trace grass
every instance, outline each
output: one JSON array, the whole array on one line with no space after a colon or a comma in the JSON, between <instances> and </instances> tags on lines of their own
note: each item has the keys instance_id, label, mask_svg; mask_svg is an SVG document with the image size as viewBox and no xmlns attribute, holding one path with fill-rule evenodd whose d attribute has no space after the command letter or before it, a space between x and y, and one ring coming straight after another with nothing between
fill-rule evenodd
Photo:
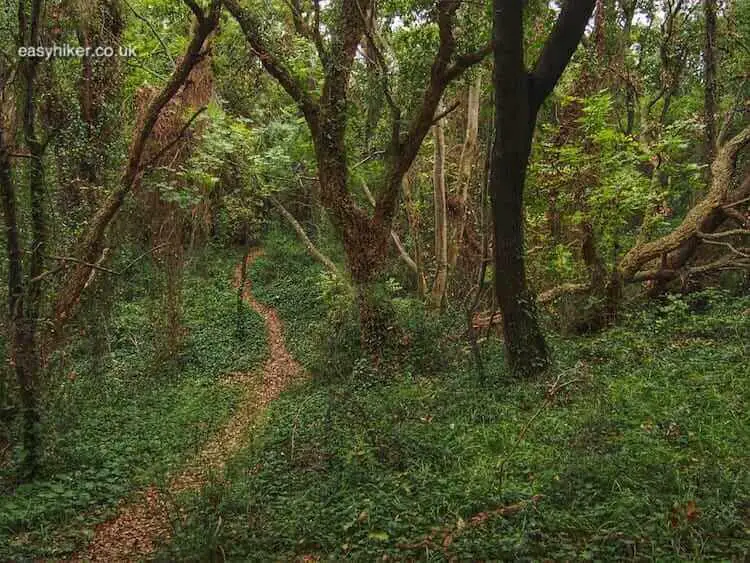
<instances>
[{"instance_id":1,"label":"grass","mask_svg":"<svg viewBox=\"0 0 750 563\"><path fill-rule=\"evenodd\" d=\"M252 438L251 445L231 462L226 478L185 499L188 516L161 554L162 559L264 561L315 555L335 560L418 559L439 561L449 559L744 560L750 557L750 338L750 297L738 298L716 291L665 300L626 314L619 326L594 336L552 340L556 365L547 379L515 382L506 376L498 343L486 344L487 380L477 379L464 343L446 338L411 348L387 380L374 378L372 369L352 352L357 338L324 277L291 240L276 233L269 238L267 256L252 269L256 294L278 309L286 325L289 348L317 375L311 382L286 393L270 407L264 424ZM418 337L411 329L430 322L415 318L417 307L398 330L408 340ZM502 506L516 506L517 512L506 517L492 514ZM566 384L549 396L552 381Z\"/></svg>"},{"instance_id":2,"label":"grass","mask_svg":"<svg viewBox=\"0 0 750 563\"><path fill-rule=\"evenodd\" d=\"M94 524L110 514L118 500L148 483L162 483L169 472L177 467L207 439L231 413L240 391L217 383L219 376L232 371L249 371L261 364L266 354L263 319L247 307L242 310L246 337L237 338L236 293L229 282L240 254L213 251L197 259L186 272L183 296L185 340L179 357L163 359L154 344L158 338L153 320L160 303L145 292L155 274L147 265L123 291L125 299L118 299L109 324L109 351L102 360L94 361L85 336L66 353L73 358L64 371L56 363L45 400L42 434L44 438L43 474L33 482L16 487L9 467L0 476L3 494L0 498L0 560L61 556L82 548L91 537Z\"/></svg>"}]
</instances>

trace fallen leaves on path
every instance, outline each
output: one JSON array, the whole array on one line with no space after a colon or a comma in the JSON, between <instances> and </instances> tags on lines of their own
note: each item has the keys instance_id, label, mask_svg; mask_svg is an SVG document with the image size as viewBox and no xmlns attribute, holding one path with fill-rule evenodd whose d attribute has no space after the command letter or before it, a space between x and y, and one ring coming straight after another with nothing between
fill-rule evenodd
<instances>
[{"instance_id":1,"label":"fallen leaves on path","mask_svg":"<svg viewBox=\"0 0 750 563\"><path fill-rule=\"evenodd\" d=\"M290 355L284 344L283 325L275 310L256 301L252 295L249 279L243 287L243 297L251 307L265 319L269 352L269 357L264 365L261 377L261 385L257 385L258 377L256 373L232 373L222 378L222 383L247 386L245 395L228 422L201 450L182 471L171 480L166 492L167 496L190 490L197 490L206 484L209 474L219 473L224 469L227 459L239 450L259 412L278 396L293 381L303 375L303 369ZM169 506L155 486L141 491L133 501L121 506L116 517L96 527L94 538L86 552L71 560L76 561L132 561L145 558L154 551L157 540L167 540L171 533ZM260 249L249 252L247 260L248 265L261 254ZM241 284L241 263L235 271L235 285Z\"/></svg>"}]
</instances>

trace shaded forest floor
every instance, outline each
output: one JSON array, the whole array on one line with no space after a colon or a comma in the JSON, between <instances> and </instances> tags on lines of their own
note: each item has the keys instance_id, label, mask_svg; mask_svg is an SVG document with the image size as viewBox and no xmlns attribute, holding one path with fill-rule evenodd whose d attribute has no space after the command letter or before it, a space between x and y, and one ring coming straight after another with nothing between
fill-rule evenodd
<instances>
[{"instance_id":1,"label":"shaded forest floor","mask_svg":"<svg viewBox=\"0 0 750 563\"><path fill-rule=\"evenodd\" d=\"M296 379L304 375L301 367L290 355L285 346L282 324L275 310L257 302L252 295L251 281L242 279L242 264L235 267L234 284L241 292L242 298L266 323L266 338L268 346L268 357L262 369L251 372L235 372L226 375L221 382L241 389L241 398L228 421L202 447L195 457L172 478L163 492L152 486L138 494L133 500L121 506L116 517L97 526L93 540L81 558L85 561L133 561L151 556L157 542L168 541L171 533L171 520L181 517L178 511L171 513L175 508L172 498L181 493L200 490L210 477L222 474L227 460L237 452L253 429L255 420L265 407ZM260 253L256 251L249 254L245 262L251 264ZM254 339L264 335L252 335Z\"/></svg>"},{"instance_id":2,"label":"shaded forest floor","mask_svg":"<svg viewBox=\"0 0 750 563\"><path fill-rule=\"evenodd\" d=\"M348 293L316 266L290 236L272 232L250 271L255 298L278 311L290 353L314 377L279 396L245 433L246 444L223 468L207 475L206 487L166 495L171 541L157 547L157 560L261 561L323 558L369 560L377 558L442 560L449 559L748 559L750 551L750 297L731 297L718 291L654 301L625 315L618 327L589 337L554 338L555 366L546 379L514 382L505 373L499 341L484 343L485 375L477 375L462 333L464 316L456 311L434 318L395 283L386 283L393 306L392 335L377 369L356 354L357 331ZM148 350L150 324L142 294L132 290L112 316L118 338L104 369L94 372L82 345L74 379L57 405L66 405L64 420L46 421L48 476L0 498L0 558L60 557L81 550L90 542L96 523L114 517L119 500L149 485L168 492L169 475L185 465L230 418L243 396L237 386L221 385L221 375L257 370L269 358L261 315L246 308L241 346L236 337L236 297L228 277L240 255L213 256L188 271L184 306L190 335L179 364L158 369L156 350Z\"/></svg>"},{"instance_id":3,"label":"shaded forest floor","mask_svg":"<svg viewBox=\"0 0 750 563\"><path fill-rule=\"evenodd\" d=\"M364 560L527 559L663 560L723 558L746 561L750 553L750 300L711 292L650 302L626 314L617 328L590 336L552 340L557 363L545 380L513 381L506 376L498 343L485 343L486 372L484 381L475 372L461 334L461 314L433 320L418 314L419 306L394 287L394 337L378 370L351 354L357 335L335 283L315 266L291 238L273 233L252 272L256 296L277 308L286 324L289 348L314 376L306 385L281 395L247 448L229 464L227 478L183 499L187 517L178 523L173 542L162 550L161 559L261 561L323 558Z\"/></svg>"},{"instance_id":4,"label":"shaded forest floor","mask_svg":"<svg viewBox=\"0 0 750 563\"><path fill-rule=\"evenodd\" d=\"M9 465L0 465L0 560L65 557L84 549L93 538L96 525L115 516L122 499L148 487L150 491L164 491L176 471L201 452L204 444L217 433L241 404L247 381L235 382L225 376L235 373L254 373L268 356L263 317L246 305L237 313L237 292L232 283L233 270L242 257L239 252L224 253L211 248L189 265L182 294L184 338L180 355L167 360L156 344L162 340L162 303L151 298L149 289L165 283L159 272L146 264L113 295L105 343L100 341L103 334L85 330L85 318L81 332L65 353L50 360L50 390L44 397L42 432L44 439L43 473L34 482L16 487ZM106 296L99 296L97 314L104 314ZM238 321L244 329L242 336L237 333Z\"/></svg>"}]
</instances>

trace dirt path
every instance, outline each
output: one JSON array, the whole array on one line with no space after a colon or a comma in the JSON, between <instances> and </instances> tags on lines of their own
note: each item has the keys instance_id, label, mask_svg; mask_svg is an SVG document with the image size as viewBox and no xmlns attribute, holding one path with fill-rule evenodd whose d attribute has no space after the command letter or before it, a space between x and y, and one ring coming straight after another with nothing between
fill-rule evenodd
<instances>
[{"instance_id":1,"label":"dirt path","mask_svg":"<svg viewBox=\"0 0 750 563\"><path fill-rule=\"evenodd\" d=\"M216 474L222 471L227 460L240 449L259 412L294 380L303 376L303 369L291 356L285 348L282 323L275 310L256 301L252 295L249 279L243 290L243 299L266 320L269 358L264 365L261 377L256 373L231 373L223 379L226 383L247 386L246 392L229 421L171 481L166 492L161 492L154 487L141 491L133 502L121 506L116 517L101 524L96 528L94 538L84 554L80 554L74 561L133 561L146 558L154 551L156 541L168 539L171 533L170 516L174 515L173 504L164 498L188 490L197 490L205 484L209 474ZM247 262L248 266L260 255L261 251L251 251ZM235 284L240 284L240 264L235 272Z\"/></svg>"}]
</instances>

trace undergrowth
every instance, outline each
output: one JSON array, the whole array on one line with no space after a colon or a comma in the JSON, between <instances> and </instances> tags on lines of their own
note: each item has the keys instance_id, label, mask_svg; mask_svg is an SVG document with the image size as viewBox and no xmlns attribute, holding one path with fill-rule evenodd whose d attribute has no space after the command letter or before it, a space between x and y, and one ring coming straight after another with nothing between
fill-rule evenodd
<instances>
[{"instance_id":1,"label":"undergrowth","mask_svg":"<svg viewBox=\"0 0 750 563\"><path fill-rule=\"evenodd\" d=\"M4 467L0 476L0 560L58 557L81 548L90 540L94 524L112 513L116 502L133 490L150 483L163 483L168 473L186 460L229 416L240 390L219 384L218 378L228 372L253 370L266 356L264 320L246 305L242 311L245 337L237 338L237 293L230 282L235 266L241 258L240 253L211 250L194 260L186 272L183 294L183 320L185 339L179 356L165 361L157 356L156 335L150 321L159 299L145 291L155 274L147 262L120 288L121 298L117 299L108 327L108 348L104 356L93 360L86 338L81 338L77 348L69 348L50 366L43 413L52 413L41 422L44 442L43 473L33 482L19 486L14 485L12 467Z\"/></svg>"},{"instance_id":2,"label":"undergrowth","mask_svg":"<svg viewBox=\"0 0 750 563\"><path fill-rule=\"evenodd\" d=\"M478 379L464 343L445 330L433 344L399 357L405 368L376 381L372 367L356 355L356 331L351 322L339 316L319 270L290 239L275 233L269 238L266 257L252 269L256 295L281 311L290 350L316 374L310 382L286 393L270 406L265 424L229 466L226 478L185 499L188 515L161 554L163 560L240 561L290 560L310 554L335 560L420 559L620 560L745 559L750 555L750 403L750 298L731 298L719 291L665 299L624 315L619 326L597 335L552 341L556 363L546 379L522 381L507 378L497 341L484 345L487 379ZM401 338L415 338L408 326L450 326L451 320L424 320L417 309L397 327ZM506 516L495 511L511 506Z\"/></svg>"}]
</instances>

